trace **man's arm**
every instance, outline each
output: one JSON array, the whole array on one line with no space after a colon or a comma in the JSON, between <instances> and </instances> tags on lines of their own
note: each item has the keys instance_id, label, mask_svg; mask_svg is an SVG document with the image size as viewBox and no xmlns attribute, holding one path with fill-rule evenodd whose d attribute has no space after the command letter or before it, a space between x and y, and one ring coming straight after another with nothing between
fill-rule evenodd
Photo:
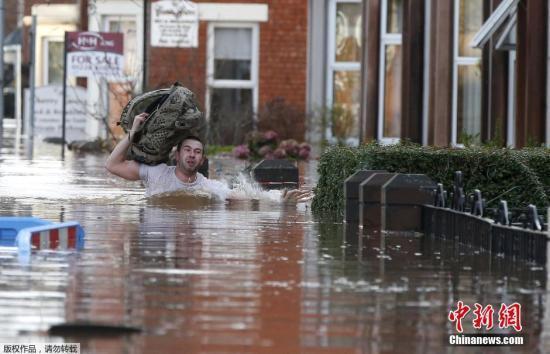
<instances>
[{"instance_id":1,"label":"man's arm","mask_svg":"<svg viewBox=\"0 0 550 354\"><path fill-rule=\"evenodd\" d=\"M284 188L281 193L281 198L282 202L287 203L304 203L309 201L313 199L314 195L313 191L309 190L301 189L296 189L288 190Z\"/></svg>"},{"instance_id":2,"label":"man's arm","mask_svg":"<svg viewBox=\"0 0 550 354\"><path fill-rule=\"evenodd\" d=\"M146 112L135 116L133 123L132 128L129 132L127 137L123 138L116 146L108 158L105 165L106 169L111 173L122 178L133 181L140 179L139 172L139 164L135 161L126 160L125 156L131 144L130 142L134 134L144 121L148 115Z\"/></svg>"}]
</instances>

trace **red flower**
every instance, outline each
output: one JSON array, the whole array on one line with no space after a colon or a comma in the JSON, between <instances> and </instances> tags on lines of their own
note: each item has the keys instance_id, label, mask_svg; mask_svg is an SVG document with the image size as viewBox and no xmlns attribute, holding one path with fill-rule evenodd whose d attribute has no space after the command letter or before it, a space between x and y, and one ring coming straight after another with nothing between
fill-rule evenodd
<instances>
[{"instance_id":1,"label":"red flower","mask_svg":"<svg viewBox=\"0 0 550 354\"><path fill-rule=\"evenodd\" d=\"M247 159L249 156L250 152L249 148L245 145L237 145L233 150L233 154L236 158L243 159Z\"/></svg>"},{"instance_id":2,"label":"red flower","mask_svg":"<svg viewBox=\"0 0 550 354\"><path fill-rule=\"evenodd\" d=\"M278 147L273 153L274 157L278 159L282 159L286 157L287 155L285 149Z\"/></svg>"}]
</instances>

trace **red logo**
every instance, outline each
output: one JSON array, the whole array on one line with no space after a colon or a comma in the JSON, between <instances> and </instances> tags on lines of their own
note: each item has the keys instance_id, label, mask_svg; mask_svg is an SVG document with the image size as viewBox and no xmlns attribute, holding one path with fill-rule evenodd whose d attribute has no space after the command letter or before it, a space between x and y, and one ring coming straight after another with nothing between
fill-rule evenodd
<instances>
[{"instance_id":1,"label":"red logo","mask_svg":"<svg viewBox=\"0 0 550 354\"><path fill-rule=\"evenodd\" d=\"M512 327L518 332L522 330L521 317L521 305L518 303L514 303L508 306L506 306L503 302L498 313L499 319L499 328L507 328Z\"/></svg>"},{"instance_id":2,"label":"red logo","mask_svg":"<svg viewBox=\"0 0 550 354\"><path fill-rule=\"evenodd\" d=\"M519 303L515 303L508 305L502 303L498 312L498 320L499 328L512 328L518 332L522 330L521 315L521 306ZM493 317L495 312L492 305L483 306L479 303L475 303L473 313L474 317L472 321L473 327L476 329L483 329L490 330L494 327ZM462 321L471 310L470 306L466 305L461 301L458 301L456 310L451 310L448 315L448 319L455 324L457 332L462 333L463 331Z\"/></svg>"},{"instance_id":3,"label":"red logo","mask_svg":"<svg viewBox=\"0 0 550 354\"><path fill-rule=\"evenodd\" d=\"M67 38L68 42L67 47L67 52L87 52L91 51L108 52L123 55L123 33L97 32L67 32Z\"/></svg>"},{"instance_id":4,"label":"red logo","mask_svg":"<svg viewBox=\"0 0 550 354\"><path fill-rule=\"evenodd\" d=\"M485 307L475 302L474 318L473 323L474 328L481 329L483 325L489 331L493 326L493 318L494 310L491 304Z\"/></svg>"},{"instance_id":5,"label":"red logo","mask_svg":"<svg viewBox=\"0 0 550 354\"><path fill-rule=\"evenodd\" d=\"M465 305L464 306L462 301L458 301L457 305L458 309L449 313L448 317L451 322L455 322L456 326L456 330L460 333L464 332L463 331L462 324L462 320L470 310L470 306Z\"/></svg>"}]
</instances>

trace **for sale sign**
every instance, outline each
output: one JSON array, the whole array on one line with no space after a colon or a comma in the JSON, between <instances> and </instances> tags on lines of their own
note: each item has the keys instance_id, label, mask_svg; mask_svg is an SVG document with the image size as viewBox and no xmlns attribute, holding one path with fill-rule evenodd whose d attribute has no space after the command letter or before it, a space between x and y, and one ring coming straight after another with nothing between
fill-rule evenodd
<instances>
[{"instance_id":1,"label":"for sale sign","mask_svg":"<svg viewBox=\"0 0 550 354\"><path fill-rule=\"evenodd\" d=\"M67 55L67 75L77 77L96 77L119 78L123 77L124 62L123 53L123 33L89 32L67 32L67 39L66 47Z\"/></svg>"}]
</instances>

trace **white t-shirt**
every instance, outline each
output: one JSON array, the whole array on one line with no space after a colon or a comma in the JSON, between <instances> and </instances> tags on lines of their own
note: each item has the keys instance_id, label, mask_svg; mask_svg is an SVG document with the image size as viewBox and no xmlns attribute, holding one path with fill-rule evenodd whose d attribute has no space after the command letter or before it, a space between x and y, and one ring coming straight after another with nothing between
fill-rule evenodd
<instances>
[{"instance_id":1,"label":"white t-shirt","mask_svg":"<svg viewBox=\"0 0 550 354\"><path fill-rule=\"evenodd\" d=\"M213 197L222 200L226 199L231 190L229 187L222 182L208 179L201 174L197 172L197 178L192 183L186 183L177 178L176 173L176 166L168 166L165 164L161 164L154 166L140 164L139 171L139 175L146 187L146 191L145 195L148 197L158 194L183 190L191 192L198 191L207 192Z\"/></svg>"}]
</instances>

